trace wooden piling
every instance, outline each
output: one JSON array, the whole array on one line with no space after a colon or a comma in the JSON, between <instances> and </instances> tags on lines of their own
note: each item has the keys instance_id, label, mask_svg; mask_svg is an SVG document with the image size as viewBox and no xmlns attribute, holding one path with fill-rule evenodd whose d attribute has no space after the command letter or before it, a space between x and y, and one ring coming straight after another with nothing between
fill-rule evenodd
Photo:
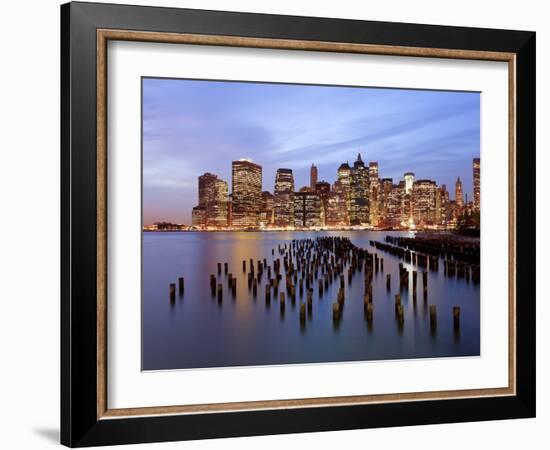
<instances>
[{"instance_id":1,"label":"wooden piling","mask_svg":"<svg viewBox=\"0 0 550 450\"><path fill-rule=\"evenodd\" d=\"M452 312L453 310L453 325L455 330L459 330L460 326L460 306L454 306Z\"/></svg>"},{"instance_id":2,"label":"wooden piling","mask_svg":"<svg viewBox=\"0 0 550 450\"><path fill-rule=\"evenodd\" d=\"M169 294L170 302L174 302L175 300L176 287L175 283L171 283L169 287Z\"/></svg>"},{"instance_id":3,"label":"wooden piling","mask_svg":"<svg viewBox=\"0 0 550 450\"><path fill-rule=\"evenodd\" d=\"M437 327L437 322L436 305L430 305L429 309L430 321L430 326L433 330L434 329Z\"/></svg>"},{"instance_id":4,"label":"wooden piling","mask_svg":"<svg viewBox=\"0 0 550 450\"><path fill-rule=\"evenodd\" d=\"M217 270L218 274L221 274L221 264L219 261L217 264Z\"/></svg>"},{"instance_id":5,"label":"wooden piling","mask_svg":"<svg viewBox=\"0 0 550 450\"><path fill-rule=\"evenodd\" d=\"M179 277L178 279L179 285L179 294L182 295L184 294L184 279L183 277Z\"/></svg>"},{"instance_id":6,"label":"wooden piling","mask_svg":"<svg viewBox=\"0 0 550 450\"><path fill-rule=\"evenodd\" d=\"M342 309L340 303L336 302L337 303L333 303L332 308L333 316L333 320L337 321L340 320L341 316Z\"/></svg>"},{"instance_id":7,"label":"wooden piling","mask_svg":"<svg viewBox=\"0 0 550 450\"><path fill-rule=\"evenodd\" d=\"M306 305L305 303L301 303L300 306L299 316L300 322L304 323L306 319Z\"/></svg>"},{"instance_id":8,"label":"wooden piling","mask_svg":"<svg viewBox=\"0 0 550 450\"><path fill-rule=\"evenodd\" d=\"M386 277L386 288L388 292L390 291L391 287L391 274L387 274Z\"/></svg>"},{"instance_id":9,"label":"wooden piling","mask_svg":"<svg viewBox=\"0 0 550 450\"><path fill-rule=\"evenodd\" d=\"M228 264L226 261L224 264L224 273L227 274L228 272Z\"/></svg>"},{"instance_id":10,"label":"wooden piling","mask_svg":"<svg viewBox=\"0 0 550 450\"><path fill-rule=\"evenodd\" d=\"M280 301L279 299L280 306L280 310L281 314L284 314L286 305L285 300L285 293L281 292L280 295Z\"/></svg>"},{"instance_id":11,"label":"wooden piling","mask_svg":"<svg viewBox=\"0 0 550 450\"><path fill-rule=\"evenodd\" d=\"M217 287L217 296L218 302L221 302L223 298L223 288L222 284L218 284Z\"/></svg>"}]
</instances>

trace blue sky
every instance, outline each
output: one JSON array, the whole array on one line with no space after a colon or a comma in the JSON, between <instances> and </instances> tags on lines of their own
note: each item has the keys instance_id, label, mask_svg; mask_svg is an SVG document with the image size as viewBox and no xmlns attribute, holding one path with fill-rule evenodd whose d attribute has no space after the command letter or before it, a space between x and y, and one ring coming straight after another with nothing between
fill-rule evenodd
<instances>
[{"instance_id":1,"label":"blue sky","mask_svg":"<svg viewBox=\"0 0 550 450\"><path fill-rule=\"evenodd\" d=\"M231 160L250 158L263 167L263 189L273 191L276 168L282 167L293 168L296 188L309 184L309 168L313 162L318 168L319 179L334 183L338 166L347 160L351 165L360 151L365 162L378 161L381 178L388 177L398 182L406 171L413 171L417 178L428 178L447 185L453 198L456 178L460 176L465 194L472 195L472 159L480 154L480 93L300 85L145 78L143 84L143 217L146 224L161 220L190 224L192 207L197 204L198 190L197 177L205 172L215 173L231 185Z\"/></svg>"}]
</instances>

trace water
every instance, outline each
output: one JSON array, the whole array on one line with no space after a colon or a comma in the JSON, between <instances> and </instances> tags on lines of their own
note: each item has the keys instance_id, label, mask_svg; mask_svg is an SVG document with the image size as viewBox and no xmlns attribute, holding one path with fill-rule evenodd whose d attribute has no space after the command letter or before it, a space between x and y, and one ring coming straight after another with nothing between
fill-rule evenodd
<instances>
[{"instance_id":1,"label":"water","mask_svg":"<svg viewBox=\"0 0 550 450\"><path fill-rule=\"evenodd\" d=\"M150 370L371 360L469 356L480 355L480 303L479 286L461 279L444 277L442 260L439 272L430 272L428 276L428 303L423 303L422 276L418 276L417 305L413 304L411 290L402 292L405 324L401 330L395 318L395 295L398 291L398 265L401 261L407 269L417 268L388 254L370 247L369 239L383 241L385 235L409 235L405 232L337 231L333 232L143 232L143 302L142 369ZM265 301L266 270L259 286L256 300L248 289L247 274L242 271L242 261L266 259L269 266L278 256L277 245L296 239L313 238L319 236L347 236L356 245L384 258L384 271L373 274L373 296L374 318L370 327L365 319L363 305L364 273L356 273L349 287L346 277L345 304L341 320L337 326L333 322L332 309L339 287L339 281L333 282L320 299L315 279L312 317L301 327L299 319L299 301L306 302L306 293L301 299L297 288L295 306L287 299L285 315L281 317L278 300L272 297L270 308ZM224 292L221 306L211 295L209 279L213 272L223 285ZM185 276L185 293L180 297L177 291L174 305L169 302L169 283L176 283L179 276ZM237 280L237 297L233 300L223 271L223 262L229 262L229 271ZM428 307L431 303L437 305L437 330L430 330ZM461 306L460 330L457 334L453 329L452 309L455 305ZM386 273L391 273L391 291L386 290ZM222 275L217 275L217 262L222 262ZM284 275L278 292L285 292Z\"/></svg>"}]
</instances>

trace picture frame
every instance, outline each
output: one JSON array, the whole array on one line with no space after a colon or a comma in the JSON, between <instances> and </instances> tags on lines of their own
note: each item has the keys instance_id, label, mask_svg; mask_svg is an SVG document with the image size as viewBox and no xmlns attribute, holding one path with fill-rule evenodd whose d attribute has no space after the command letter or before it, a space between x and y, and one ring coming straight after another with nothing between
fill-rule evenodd
<instances>
[{"instance_id":1,"label":"picture frame","mask_svg":"<svg viewBox=\"0 0 550 450\"><path fill-rule=\"evenodd\" d=\"M61 6L61 411L61 443L72 447L306 432L534 417L536 408L535 365L535 36L533 32L319 18L72 2ZM501 61L508 64L509 78L508 144L509 180L508 198L509 214L507 249L509 253L508 318L509 344L509 382L506 388L334 397L163 406L151 405L145 408L110 409L107 400L107 242L107 135L107 44L111 41L148 42L246 48L325 52L449 59Z\"/></svg>"}]
</instances>

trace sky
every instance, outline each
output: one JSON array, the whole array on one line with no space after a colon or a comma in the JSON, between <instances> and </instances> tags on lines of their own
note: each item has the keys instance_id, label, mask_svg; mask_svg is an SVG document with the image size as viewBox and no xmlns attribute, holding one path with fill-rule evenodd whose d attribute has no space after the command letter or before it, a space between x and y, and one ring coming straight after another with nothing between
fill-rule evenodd
<instances>
[{"instance_id":1,"label":"sky","mask_svg":"<svg viewBox=\"0 0 550 450\"><path fill-rule=\"evenodd\" d=\"M417 179L433 179L440 185L445 183L453 198L456 178L461 177L464 192L471 199L473 190L472 159L480 155L480 93L397 89L197 80L144 78L142 95L143 171L143 220L145 225L160 221L191 224L191 209L198 203L198 176L206 172L214 173L227 182L231 192L231 161L247 157L262 166L263 190L273 191L276 170L281 167L293 169L296 190L308 184L311 163L318 167L318 181L335 182L339 165L347 161L352 165L360 151L363 162L378 161L380 178L391 178L397 184L405 172L414 172Z\"/></svg>"}]
</instances>

